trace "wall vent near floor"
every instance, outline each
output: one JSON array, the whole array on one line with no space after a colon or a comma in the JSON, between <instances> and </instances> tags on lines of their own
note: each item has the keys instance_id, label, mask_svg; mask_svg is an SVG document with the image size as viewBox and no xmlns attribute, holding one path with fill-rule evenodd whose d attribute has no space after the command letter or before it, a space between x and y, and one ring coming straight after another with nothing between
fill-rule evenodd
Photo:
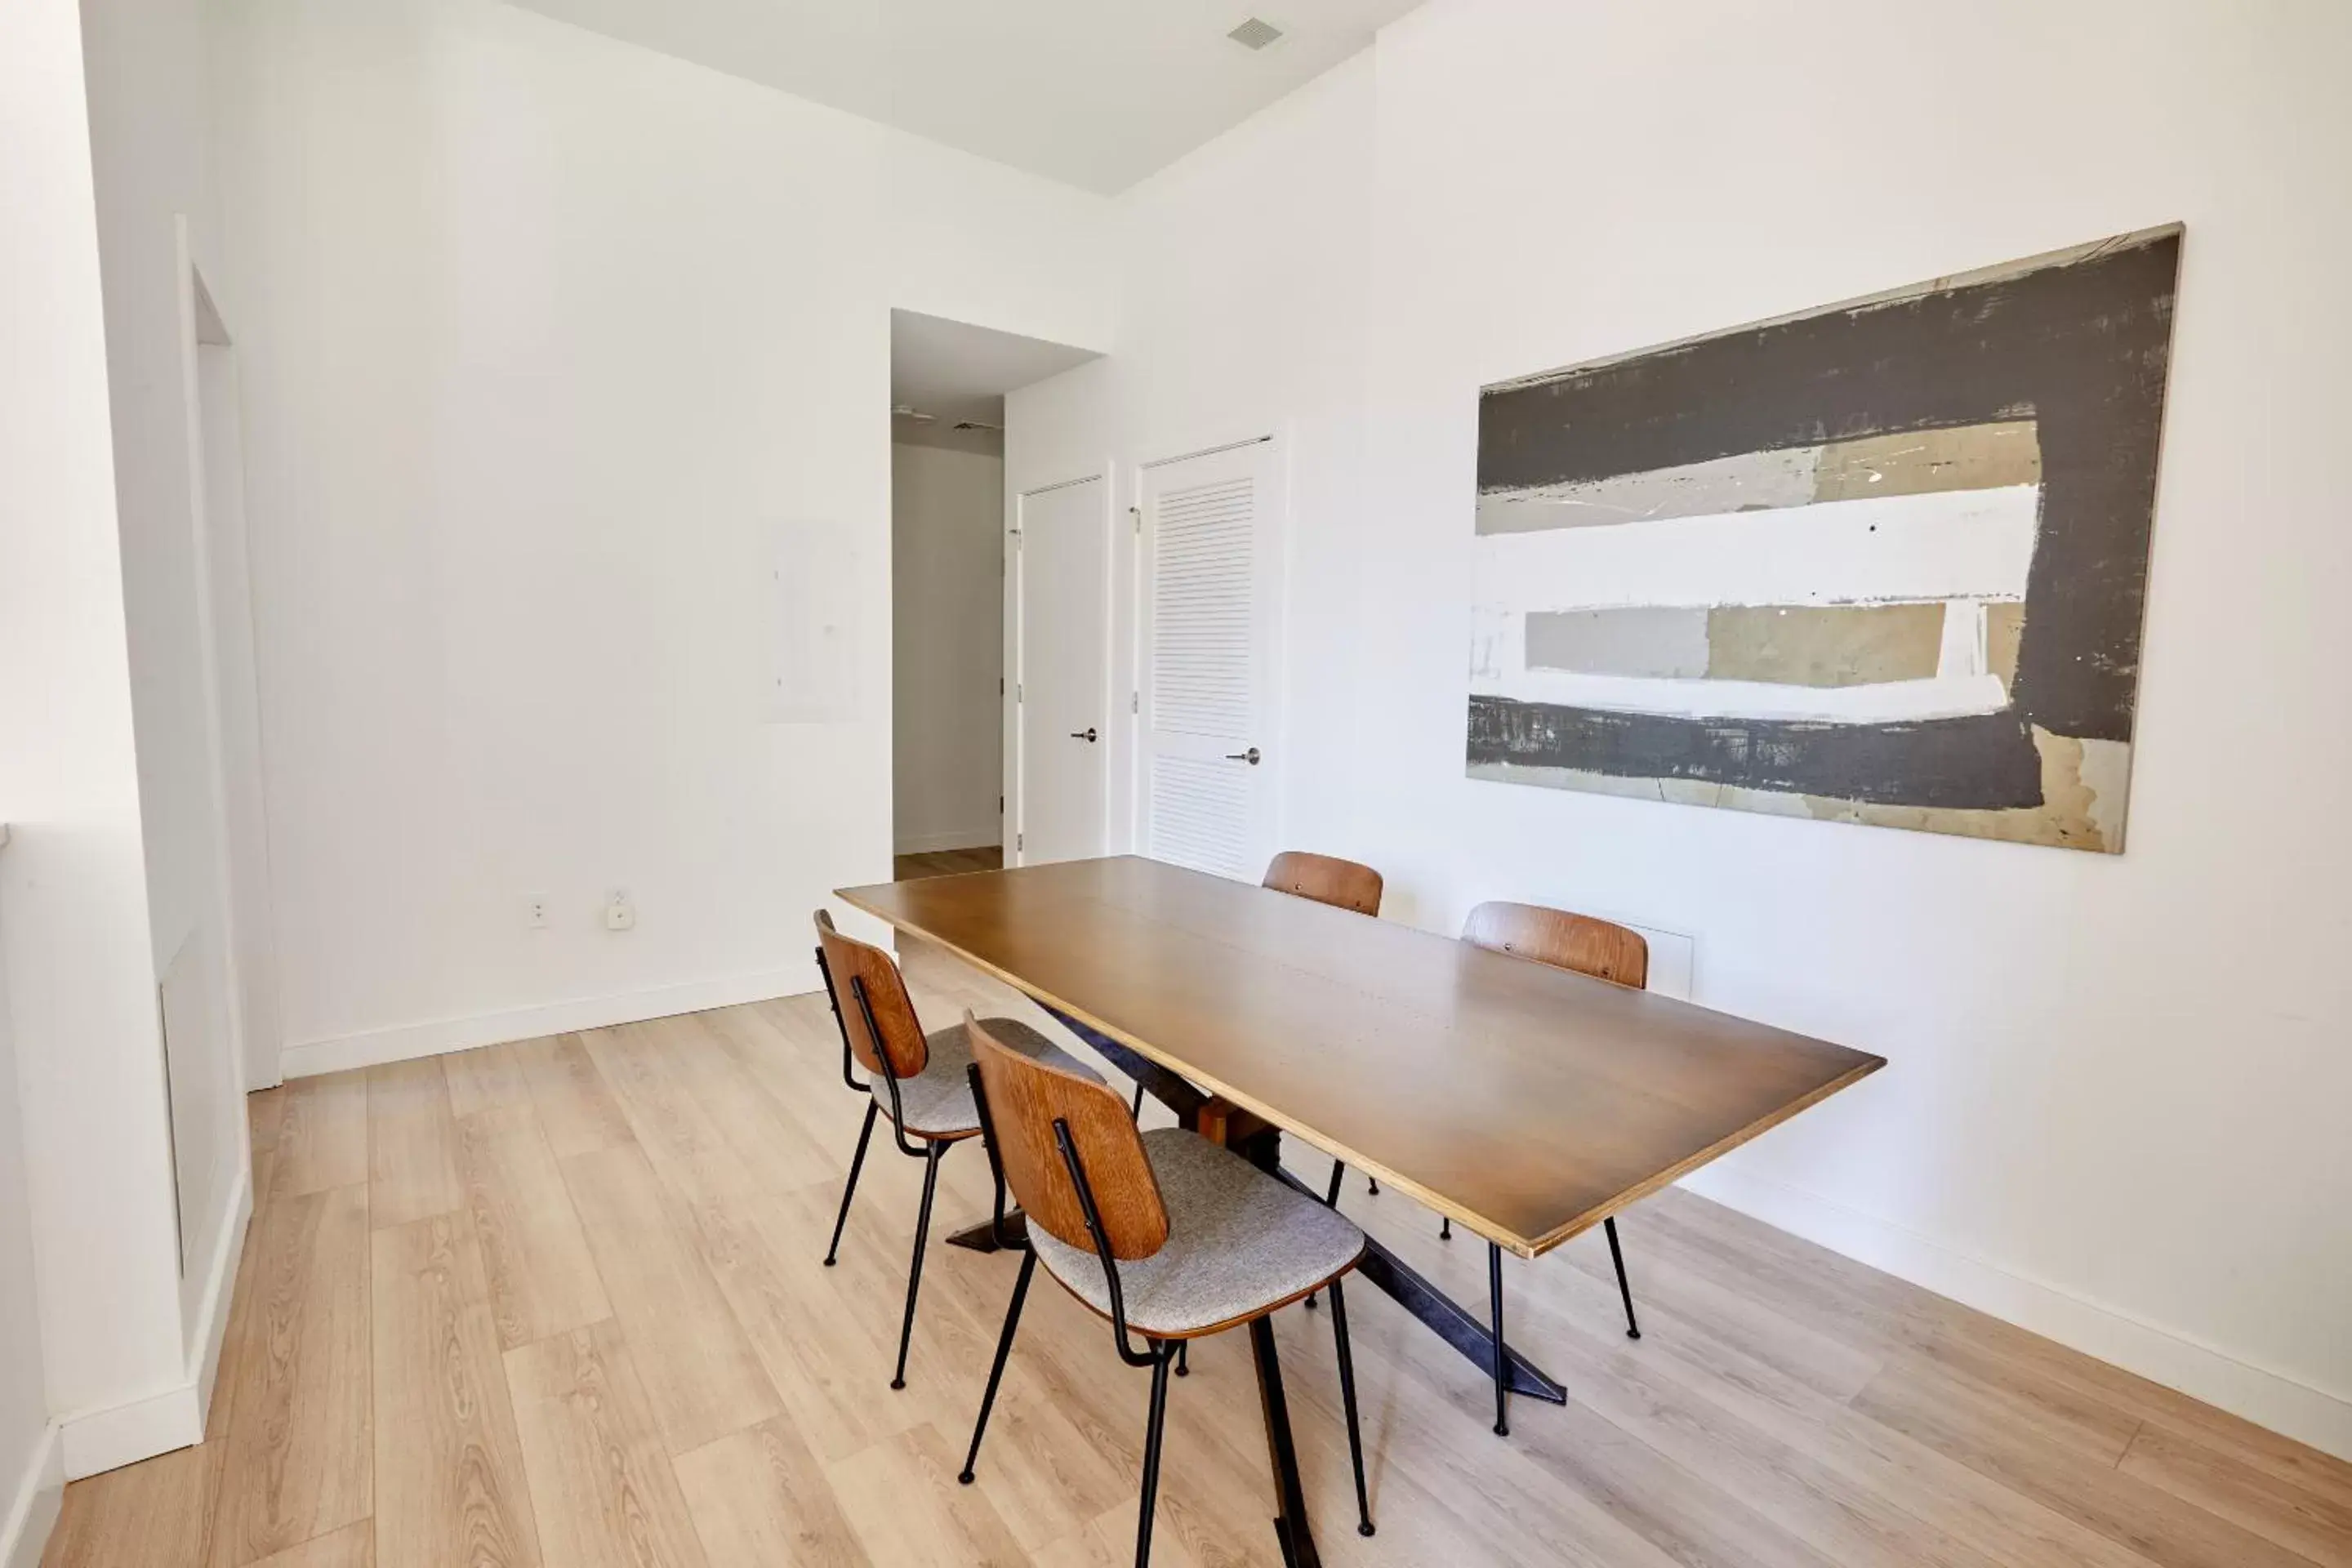
<instances>
[{"instance_id":1,"label":"wall vent near floor","mask_svg":"<svg viewBox=\"0 0 2352 1568\"><path fill-rule=\"evenodd\" d=\"M1245 20L1228 33L1227 37L1255 51L1261 50L1284 37L1283 31L1260 18L1253 16Z\"/></svg>"}]
</instances>

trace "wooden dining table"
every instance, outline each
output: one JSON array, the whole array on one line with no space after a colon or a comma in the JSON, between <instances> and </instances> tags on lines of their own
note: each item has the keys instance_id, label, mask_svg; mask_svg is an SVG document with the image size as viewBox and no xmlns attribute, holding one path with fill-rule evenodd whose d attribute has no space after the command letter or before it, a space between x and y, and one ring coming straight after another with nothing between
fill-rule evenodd
<instances>
[{"instance_id":1,"label":"wooden dining table","mask_svg":"<svg viewBox=\"0 0 2352 1568\"><path fill-rule=\"evenodd\" d=\"M1115 857L838 889L844 902L941 949L1025 994L1192 1127L1236 1127L1243 1152L1279 1174L1281 1136L1293 1135L1519 1257L1534 1258L1885 1065L1865 1052L1265 889L1136 857ZM1564 1403L1563 1387L1374 1238L1360 1271L1511 1393ZM1254 1336L1286 1562L1316 1564L1271 1334ZM992 1226L953 1238L983 1250L994 1245Z\"/></svg>"}]
</instances>

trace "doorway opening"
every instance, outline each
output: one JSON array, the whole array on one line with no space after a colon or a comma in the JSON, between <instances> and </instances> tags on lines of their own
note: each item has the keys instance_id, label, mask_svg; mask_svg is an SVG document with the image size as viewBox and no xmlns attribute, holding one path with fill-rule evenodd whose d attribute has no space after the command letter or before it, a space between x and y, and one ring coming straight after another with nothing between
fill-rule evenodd
<instances>
[{"instance_id":1,"label":"doorway opening","mask_svg":"<svg viewBox=\"0 0 2352 1568\"><path fill-rule=\"evenodd\" d=\"M995 868L1023 860L1030 829L1016 818L1023 773L1020 538L1013 516L1021 499L1007 496L1004 462L1005 395L1097 356L1093 351L896 309L891 314L894 874L899 878ZM1059 593L1029 600L1033 633L1084 614L1083 605ZM1062 806L1047 801L1048 832L1059 831ZM1068 659L1056 653L1050 661L1065 675ZM1108 605L1106 575L1099 605Z\"/></svg>"}]
</instances>

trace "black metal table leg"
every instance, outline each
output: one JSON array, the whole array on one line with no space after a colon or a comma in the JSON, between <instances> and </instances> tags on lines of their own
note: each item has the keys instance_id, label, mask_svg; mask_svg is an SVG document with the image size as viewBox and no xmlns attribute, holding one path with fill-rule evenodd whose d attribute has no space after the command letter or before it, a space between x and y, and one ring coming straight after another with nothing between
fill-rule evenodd
<instances>
[{"instance_id":1,"label":"black metal table leg","mask_svg":"<svg viewBox=\"0 0 2352 1568\"><path fill-rule=\"evenodd\" d=\"M1304 1499L1270 1315L1252 1320L1248 1331L1260 1390L1278 1510L1274 1524L1287 1568L1321 1568Z\"/></svg>"},{"instance_id":2,"label":"black metal table leg","mask_svg":"<svg viewBox=\"0 0 2352 1568\"><path fill-rule=\"evenodd\" d=\"M1627 1336L1637 1341L1642 1337L1635 1315L1614 1215L1605 1219L1604 1227L1628 1323Z\"/></svg>"},{"instance_id":3,"label":"black metal table leg","mask_svg":"<svg viewBox=\"0 0 2352 1568\"><path fill-rule=\"evenodd\" d=\"M1358 1274L1435 1332L1483 1373L1492 1375L1494 1337L1488 1322L1453 1300L1376 1238L1368 1237L1366 1250L1358 1266ZM1566 1390L1518 1352L1505 1345L1509 1391L1560 1405L1566 1403ZM1285 1174L1292 1186L1320 1202L1320 1194Z\"/></svg>"},{"instance_id":4,"label":"black metal table leg","mask_svg":"<svg viewBox=\"0 0 2352 1568\"><path fill-rule=\"evenodd\" d=\"M1507 1404L1509 1386L1508 1363L1502 1351L1506 1343L1503 1322L1502 1251L1499 1246L1490 1242L1488 1251L1491 1318L1492 1321L1490 1362L1494 1379L1496 1404L1496 1421L1493 1428L1496 1435L1508 1436Z\"/></svg>"},{"instance_id":5,"label":"black metal table leg","mask_svg":"<svg viewBox=\"0 0 2352 1568\"><path fill-rule=\"evenodd\" d=\"M982 1253L992 1253L1002 1250L1026 1251L1026 1215L1016 1208L1006 1213L1005 1229L1011 1243L1009 1247L1000 1245L992 1220L985 1220L950 1234L942 1239L949 1245Z\"/></svg>"}]
</instances>

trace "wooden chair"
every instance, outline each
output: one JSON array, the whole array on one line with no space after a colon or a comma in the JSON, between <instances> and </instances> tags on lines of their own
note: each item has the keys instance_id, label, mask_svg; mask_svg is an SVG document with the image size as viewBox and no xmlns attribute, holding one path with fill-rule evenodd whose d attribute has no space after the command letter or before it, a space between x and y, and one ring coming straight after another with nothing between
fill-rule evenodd
<instances>
[{"instance_id":1,"label":"wooden chair","mask_svg":"<svg viewBox=\"0 0 2352 1568\"><path fill-rule=\"evenodd\" d=\"M1528 904L1490 900L1473 909L1465 923L1462 940L1491 951L1580 973L1637 989L1646 988L1648 946L1639 932L1593 917ZM1604 1226L1627 1318L1629 1338L1641 1338L1633 1304L1614 1215L1605 1218ZM1496 1346L1503 1344L1501 1247L1489 1243L1490 1323ZM1502 1359L1496 1356L1496 1433L1507 1435L1507 1384ZM1442 1224L1441 1237L1451 1238L1449 1217Z\"/></svg>"},{"instance_id":2,"label":"wooden chair","mask_svg":"<svg viewBox=\"0 0 2352 1568\"><path fill-rule=\"evenodd\" d=\"M1353 861L1301 851L1285 851L1275 856L1261 883L1264 887L1369 916L1378 916L1384 882L1379 871Z\"/></svg>"},{"instance_id":3,"label":"wooden chair","mask_svg":"<svg viewBox=\"0 0 2352 1568\"><path fill-rule=\"evenodd\" d=\"M815 912L818 963L843 1040L843 1079L852 1090L868 1097L867 1108L824 1265L833 1267L877 1118L887 1112L899 1152L926 1161L925 1180L908 1283L900 1342L891 1388L902 1390L940 1159L951 1145L982 1132L968 1070L972 1059L968 1028L961 1025L926 1035L894 958L881 948L842 935L825 910ZM1092 1079L1091 1071L1030 1026L1010 1018L994 1018L988 1025L1004 1047L1051 1061L1062 1071Z\"/></svg>"},{"instance_id":4,"label":"wooden chair","mask_svg":"<svg viewBox=\"0 0 2352 1568\"><path fill-rule=\"evenodd\" d=\"M1611 981L1635 989L1646 989L1648 946L1639 932L1608 921L1571 912L1520 903L1491 901L1474 908L1465 924L1463 940L1486 949Z\"/></svg>"},{"instance_id":5,"label":"wooden chair","mask_svg":"<svg viewBox=\"0 0 2352 1568\"><path fill-rule=\"evenodd\" d=\"M1362 1535L1372 1535L1341 1279L1364 1254L1364 1234L1342 1215L1195 1132L1175 1127L1139 1131L1121 1098L1105 1083L999 1041L997 1019L982 1024L966 1013L964 1029L973 1047L972 1091L998 1174L1026 1213L1029 1246L1015 1283L960 1481L969 1485L1034 1272L1040 1262L1063 1288L1110 1322L1120 1359L1151 1373L1136 1554L1138 1568L1149 1563L1171 1363L1190 1340L1247 1324L1255 1347L1271 1344L1270 1313L1316 1289L1328 1288ZM1270 1408L1283 1406L1277 1363L1263 1354L1258 1364Z\"/></svg>"}]
</instances>

